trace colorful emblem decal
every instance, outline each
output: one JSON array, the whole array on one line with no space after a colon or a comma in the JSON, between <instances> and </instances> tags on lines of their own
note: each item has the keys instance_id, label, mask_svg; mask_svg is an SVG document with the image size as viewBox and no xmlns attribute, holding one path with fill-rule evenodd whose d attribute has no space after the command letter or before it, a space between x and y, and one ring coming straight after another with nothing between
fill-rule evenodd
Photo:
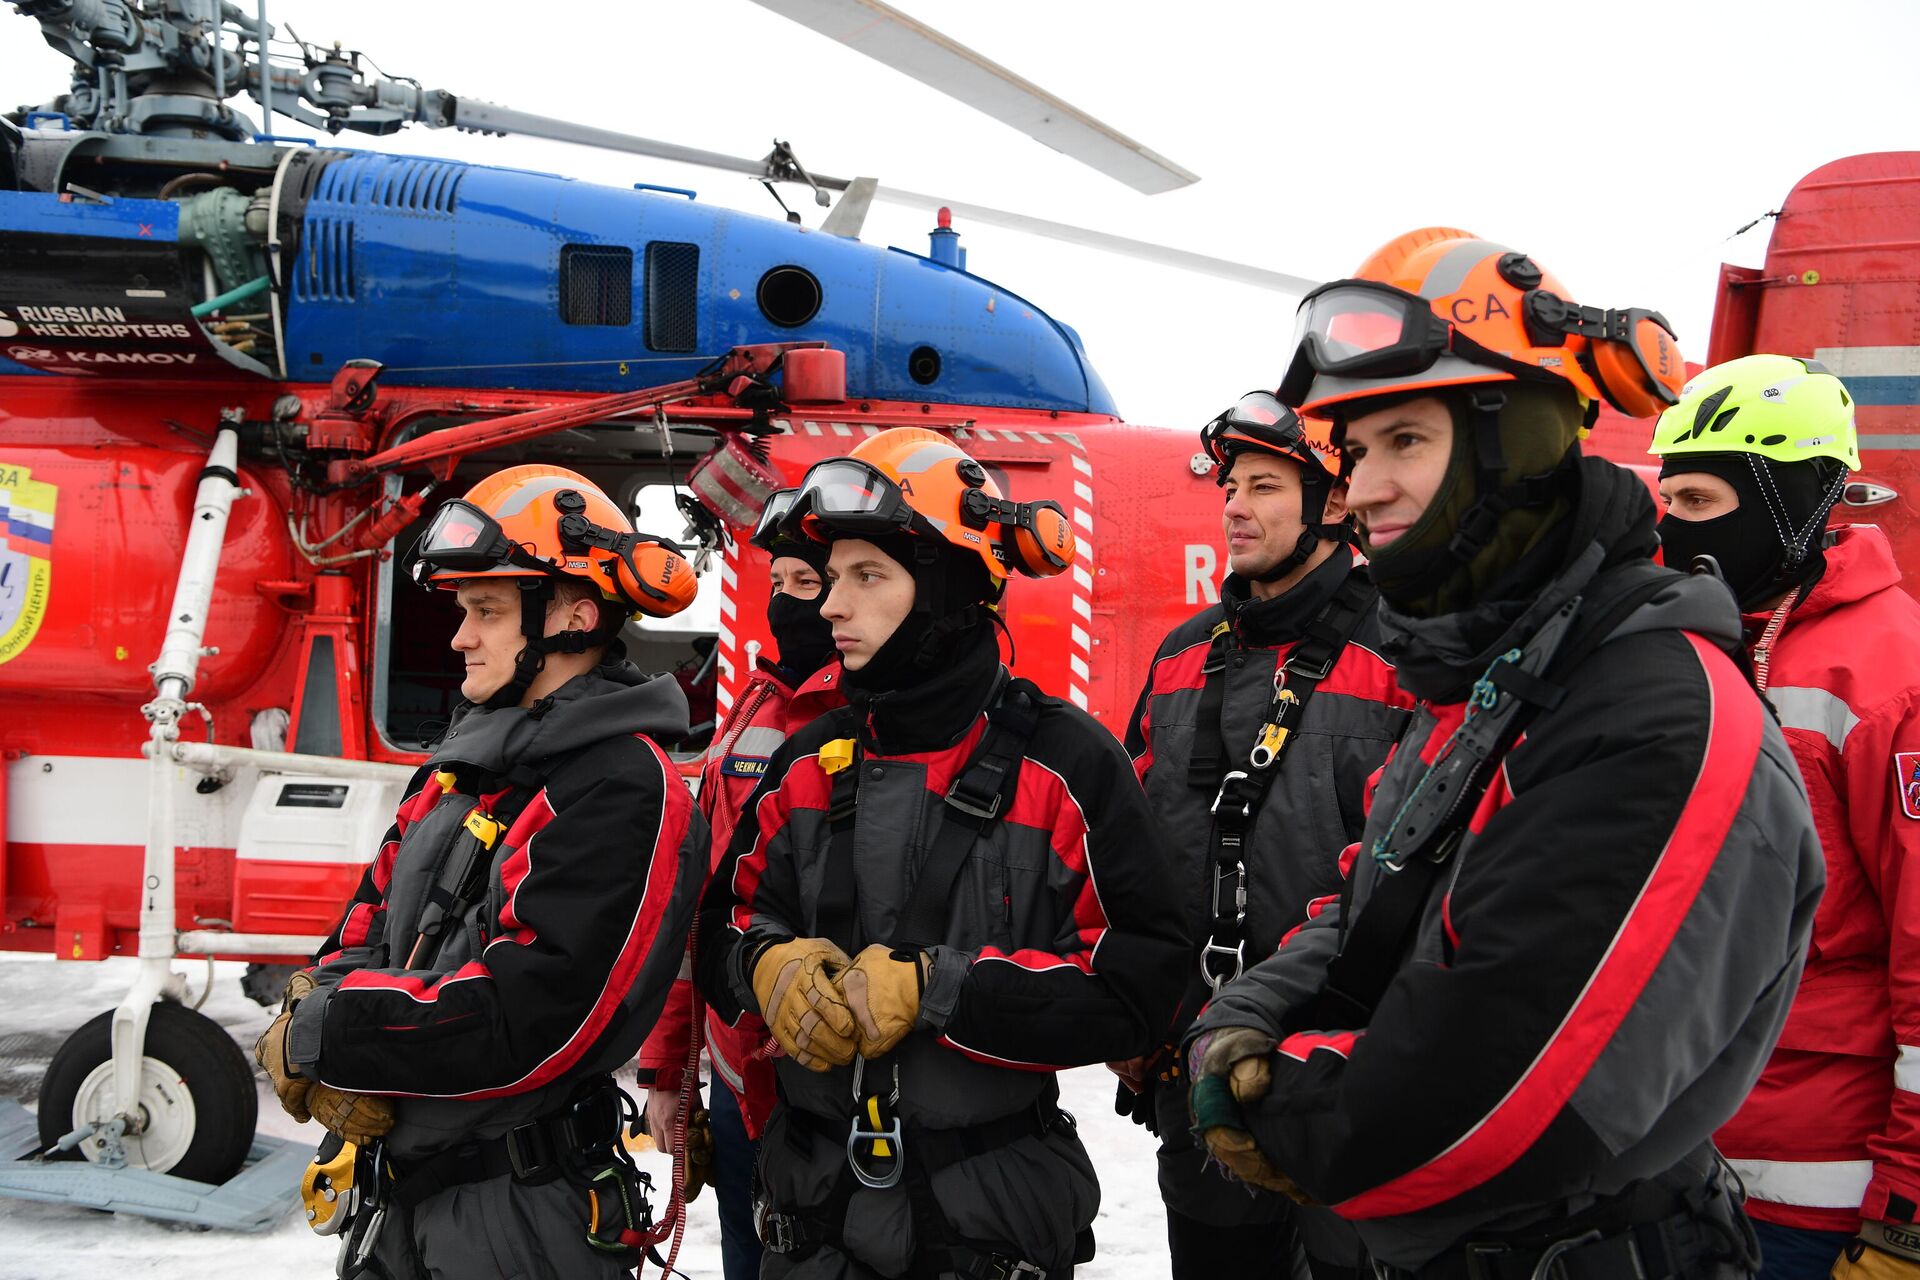
<instances>
[{"instance_id":1,"label":"colorful emblem decal","mask_svg":"<svg viewBox=\"0 0 1920 1280\"><path fill-rule=\"evenodd\" d=\"M53 484L32 480L30 470L0 461L0 665L23 653L37 633L47 609L50 591L51 551L57 489Z\"/></svg>"},{"instance_id":2,"label":"colorful emblem decal","mask_svg":"<svg viewBox=\"0 0 1920 1280\"><path fill-rule=\"evenodd\" d=\"M1895 754L1896 787L1904 814L1911 819L1920 820L1920 752L1900 752Z\"/></svg>"}]
</instances>

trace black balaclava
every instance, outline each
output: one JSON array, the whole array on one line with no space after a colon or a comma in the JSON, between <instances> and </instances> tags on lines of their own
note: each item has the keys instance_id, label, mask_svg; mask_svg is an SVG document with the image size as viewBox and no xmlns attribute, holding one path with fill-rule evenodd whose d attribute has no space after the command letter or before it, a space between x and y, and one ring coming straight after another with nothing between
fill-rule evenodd
<instances>
[{"instance_id":1,"label":"black balaclava","mask_svg":"<svg viewBox=\"0 0 1920 1280\"><path fill-rule=\"evenodd\" d=\"M1737 510L1707 520L1687 521L1668 512L1657 525L1667 566L1686 571L1700 555L1712 555L1743 612L1753 613L1794 587L1814 582L1825 569L1825 521L1842 488L1845 470L1823 459L1784 463L1743 452L1674 455L1663 459L1660 478L1692 472L1711 474L1732 484L1740 501Z\"/></svg>"},{"instance_id":2,"label":"black balaclava","mask_svg":"<svg viewBox=\"0 0 1920 1280\"><path fill-rule=\"evenodd\" d=\"M913 609L859 671L848 670L842 681L847 688L872 694L897 691L926 681L934 674L952 667L961 654L974 646L981 631L993 626L987 605L994 595L992 580L979 557L942 541L899 534L864 538L911 573L916 587Z\"/></svg>"},{"instance_id":3,"label":"black balaclava","mask_svg":"<svg viewBox=\"0 0 1920 1280\"><path fill-rule=\"evenodd\" d=\"M1358 541L1368 555L1373 579L1390 605L1411 616L1430 617L1467 609L1562 522L1571 509L1572 463L1585 412L1571 389L1517 382L1400 393L1342 406L1342 435L1345 420L1429 395L1446 403L1453 420L1452 446L1444 480L1423 515L1384 549L1368 545L1362 525ZM1483 479L1475 405L1497 407L1497 430L1502 466L1496 483ZM1460 533L1471 515L1484 529L1477 546L1464 544Z\"/></svg>"},{"instance_id":4,"label":"black balaclava","mask_svg":"<svg viewBox=\"0 0 1920 1280\"><path fill-rule=\"evenodd\" d=\"M480 705L483 709L495 710L516 707L535 678L544 670L546 655L554 653L583 653L596 647L616 645L627 616L612 602L601 599L599 623L593 632L567 630L545 635L547 613L555 598L555 581L549 576L518 578L521 630L525 644L517 654L512 675L504 685Z\"/></svg>"},{"instance_id":5,"label":"black balaclava","mask_svg":"<svg viewBox=\"0 0 1920 1280\"><path fill-rule=\"evenodd\" d=\"M819 614L827 593L824 588L812 599L803 599L784 592L775 594L769 602L767 614L770 631L778 650L777 665L797 680L803 680L826 664L835 654L831 625ZM829 549L826 545L807 541L779 541L772 552L773 559L788 557L805 561L823 580Z\"/></svg>"}]
</instances>

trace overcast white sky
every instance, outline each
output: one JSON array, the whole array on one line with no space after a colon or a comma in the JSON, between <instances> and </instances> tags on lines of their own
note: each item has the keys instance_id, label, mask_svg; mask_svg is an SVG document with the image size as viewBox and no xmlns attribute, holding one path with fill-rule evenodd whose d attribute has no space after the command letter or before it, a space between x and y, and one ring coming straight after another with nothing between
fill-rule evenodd
<instances>
[{"instance_id":1,"label":"overcast white sky","mask_svg":"<svg viewBox=\"0 0 1920 1280\"><path fill-rule=\"evenodd\" d=\"M777 134L813 168L1161 241L1318 278L1343 275L1377 245L1416 225L1453 224L1531 252L1585 302L1664 308L1690 355L1704 353L1718 262L1762 260L1767 225L1729 243L1730 232L1779 204L1800 176L1842 155L1917 146L1913 59L1920 44L1920 5L1908 0L1615 3L1272 3L1003 0L895 0L909 12L1202 175L1193 188L1144 197L858 54L743 0L507 4L499 0L278 0L269 16L309 40L363 48L389 73L508 105L728 153L759 156ZM972 268L1074 324L1130 420L1195 427L1242 390L1278 382L1295 302L1279 295L960 222ZM778 215L762 188L747 179L558 144L421 130L357 144L556 172L618 186L641 180L697 188L705 200ZM0 8L0 103L41 102L63 88L67 68L11 6ZM863 238L924 252L932 216L876 204ZM783 190L811 225L820 220L805 191Z\"/></svg>"}]
</instances>

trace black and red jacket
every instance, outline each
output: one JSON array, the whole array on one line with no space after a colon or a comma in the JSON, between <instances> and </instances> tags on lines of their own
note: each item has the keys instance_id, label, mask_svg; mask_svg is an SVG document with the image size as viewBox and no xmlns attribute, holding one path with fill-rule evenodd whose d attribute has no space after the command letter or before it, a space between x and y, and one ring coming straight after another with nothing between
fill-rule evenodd
<instances>
[{"instance_id":1,"label":"black and red jacket","mask_svg":"<svg viewBox=\"0 0 1920 1280\"><path fill-rule=\"evenodd\" d=\"M469 1138L485 1138L558 1108L580 1078L619 1068L639 1049L679 970L707 863L706 827L678 773L653 739L685 735L686 699L671 678L646 678L624 661L576 678L531 708L468 709L414 777L381 849L311 971L320 987L297 1006L288 1037L289 1058L302 1073L341 1089L403 1098L389 1144L397 1155L424 1155ZM435 871L475 813L497 815L506 825L489 859L484 893L449 927L433 961L406 968Z\"/></svg>"},{"instance_id":2,"label":"black and red jacket","mask_svg":"<svg viewBox=\"0 0 1920 1280\"><path fill-rule=\"evenodd\" d=\"M1174 912L1159 831L1120 743L1085 711L1045 698L1009 800L974 845L953 889L943 942L936 946L916 1028L893 1053L868 1068L866 1081L900 1081L899 1115L910 1126L957 1131L1012 1117L1056 1097L1056 1070L1143 1054L1168 1023L1180 994L1187 941ZM817 935L831 840L827 815L833 780L821 766L821 747L856 725L862 748L851 852L858 896L852 934L831 938L849 955L889 939L947 808L945 795L985 730L985 710L1006 678L991 630L955 666L912 690L855 699L853 711L826 716L786 739L747 809L703 902L697 980L715 1011L729 1020L758 1010L751 983L753 961L770 942ZM1099 1194L1086 1153L1070 1127L943 1168L936 1176L941 1208L960 1237L988 1241L1048 1269L1067 1264L1075 1234L1091 1222ZM782 1099L763 1142L761 1173L772 1204L786 1213L821 1206L846 1168L845 1137L853 1110L850 1067L810 1073L782 1057L775 1059ZM847 1251L883 1274L902 1274L916 1250L905 1184L885 1191L858 1190L844 1214Z\"/></svg>"},{"instance_id":3,"label":"black and red jacket","mask_svg":"<svg viewBox=\"0 0 1920 1280\"><path fill-rule=\"evenodd\" d=\"M1746 1097L1786 1019L1824 879L1806 795L1780 732L1736 663L1740 620L1720 583L1675 575L1561 679L1565 699L1535 714L1503 762L1427 901L1418 934L1364 1027L1298 1021L1325 982L1331 955L1384 881L1371 844L1393 827L1412 789L1467 712L1475 684L1499 655L1528 642L1547 617L1576 593L1601 620L1649 581L1653 509L1639 479L1602 461L1582 461L1579 499L1560 538L1540 544L1546 571L1513 580L1502 598L1467 613L1417 620L1383 612L1400 682L1423 701L1380 778L1353 864L1348 910L1331 905L1212 1003L1195 1025L1195 1039L1221 1027L1254 1027L1275 1036L1270 1095L1246 1114L1253 1136L1285 1173L1356 1226L1374 1259L1411 1270L1468 1241L1551 1225L1635 1183L1707 1166L1712 1135Z\"/></svg>"}]
</instances>

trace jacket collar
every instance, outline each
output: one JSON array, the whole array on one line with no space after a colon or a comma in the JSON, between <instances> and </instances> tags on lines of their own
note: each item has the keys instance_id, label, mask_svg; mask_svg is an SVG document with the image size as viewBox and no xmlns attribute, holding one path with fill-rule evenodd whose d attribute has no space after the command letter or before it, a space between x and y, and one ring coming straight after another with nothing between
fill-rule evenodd
<instances>
[{"instance_id":1,"label":"jacket collar","mask_svg":"<svg viewBox=\"0 0 1920 1280\"><path fill-rule=\"evenodd\" d=\"M1835 528L1832 543L1825 550L1825 569L1806 597L1796 603L1788 618L1787 627L1899 585L1902 577L1885 531L1875 525L1851 525ZM1769 620L1770 613L1743 614L1743 622L1752 635Z\"/></svg>"},{"instance_id":2,"label":"jacket collar","mask_svg":"<svg viewBox=\"0 0 1920 1280\"><path fill-rule=\"evenodd\" d=\"M1353 551L1343 544L1285 593L1265 600L1253 597L1250 583L1236 574L1229 574L1221 587L1221 603L1236 638L1245 647L1276 647L1297 641L1354 569Z\"/></svg>"},{"instance_id":3,"label":"jacket collar","mask_svg":"<svg viewBox=\"0 0 1920 1280\"><path fill-rule=\"evenodd\" d=\"M997 692L1006 674L999 661L998 633L990 626L981 626L951 666L914 685L877 694L850 687L845 690L849 702L861 715L862 745L877 755L896 756L946 749L962 738Z\"/></svg>"}]
</instances>

